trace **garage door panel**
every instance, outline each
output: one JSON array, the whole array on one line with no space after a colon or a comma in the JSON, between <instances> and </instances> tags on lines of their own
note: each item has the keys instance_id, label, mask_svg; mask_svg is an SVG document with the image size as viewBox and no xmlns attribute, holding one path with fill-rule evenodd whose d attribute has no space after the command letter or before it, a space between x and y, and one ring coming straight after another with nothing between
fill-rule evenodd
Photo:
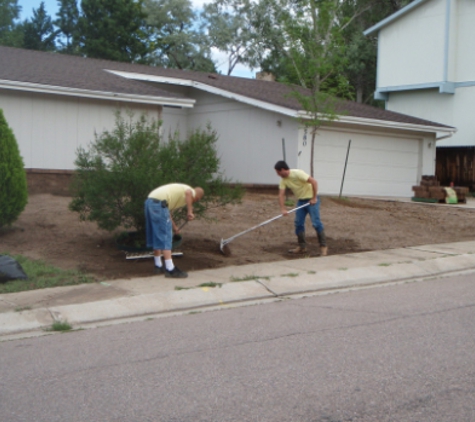
<instances>
[{"instance_id":1,"label":"garage door panel","mask_svg":"<svg viewBox=\"0 0 475 422\"><path fill-rule=\"evenodd\" d=\"M359 149L355 148L354 150L350 150L349 159L354 163L370 165L377 164L386 164L390 166L394 166L406 168L416 168L418 162L417 155L412 152L399 152L379 150L378 151L366 149Z\"/></svg>"},{"instance_id":2,"label":"garage door panel","mask_svg":"<svg viewBox=\"0 0 475 422\"><path fill-rule=\"evenodd\" d=\"M388 191L387 187L378 181L366 181L364 184L360 181L354 181L345 179L342 194L345 195L358 195L377 196L394 196L405 197L411 195L408 192L407 184L402 182L396 182L391 184L391 191L390 195L388 195ZM350 193L352 192L359 192L357 193Z\"/></svg>"},{"instance_id":3,"label":"garage door panel","mask_svg":"<svg viewBox=\"0 0 475 422\"><path fill-rule=\"evenodd\" d=\"M357 164L353 164L347 168L346 175L349 179L353 179L363 181L371 181L376 180L390 182L410 182L412 179L412 172L409 172L400 167L376 166L369 166Z\"/></svg>"},{"instance_id":4,"label":"garage door panel","mask_svg":"<svg viewBox=\"0 0 475 422\"><path fill-rule=\"evenodd\" d=\"M401 167L389 167L384 165L376 166L369 166L361 164L352 164L347 167L345 175L346 179L353 179L361 181L373 181L374 179L391 183L399 181L414 184L413 177L413 172ZM319 164L318 167L314 167L314 173L318 181L324 179L341 179L343 175L344 166L327 166Z\"/></svg>"},{"instance_id":5,"label":"garage door panel","mask_svg":"<svg viewBox=\"0 0 475 422\"><path fill-rule=\"evenodd\" d=\"M412 196L412 186L417 183L419 165L420 139L405 139L390 135L358 134L347 134L335 132L328 132L316 138L315 148L314 171L322 193L334 194L339 192L343 175L348 144L348 139L352 140L348 158L348 162L342 194L351 195L408 196ZM310 160L309 148L307 148L306 155Z\"/></svg>"}]
</instances>

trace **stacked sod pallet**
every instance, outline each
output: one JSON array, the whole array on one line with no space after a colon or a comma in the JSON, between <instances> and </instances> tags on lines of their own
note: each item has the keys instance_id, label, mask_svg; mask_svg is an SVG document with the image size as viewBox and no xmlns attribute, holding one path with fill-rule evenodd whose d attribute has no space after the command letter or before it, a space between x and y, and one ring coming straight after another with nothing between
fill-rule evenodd
<instances>
[{"instance_id":1,"label":"stacked sod pallet","mask_svg":"<svg viewBox=\"0 0 475 422\"><path fill-rule=\"evenodd\" d=\"M440 186L440 182L437 180L436 176L422 176L421 180L419 185L413 186L414 196L412 199L415 201L424 202L446 202L447 194L446 187ZM466 201L466 197L469 192L469 188L465 187L451 187L456 192L457 196L458 202L465 203Z\"/></svg>"},{"instance_id":2,"label":"stacked sod pallet","mask_svg":"<svg viewBox=\"0 0 475 422\"><path fill-rule=\"evenodd\" d=\"M466 203L466 198L469 194L469 188L467 187L453 187L457 195L458 201L460 203Z\"/></svg>"}]
</instances>

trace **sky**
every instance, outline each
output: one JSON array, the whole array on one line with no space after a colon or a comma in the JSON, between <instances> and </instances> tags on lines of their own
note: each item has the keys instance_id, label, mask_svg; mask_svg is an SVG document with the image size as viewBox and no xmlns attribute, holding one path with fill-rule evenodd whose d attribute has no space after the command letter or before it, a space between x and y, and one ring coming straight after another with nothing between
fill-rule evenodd
<instances>
[{"instance_id":1,"label":"sky","mask_svg":"<svg viewBox=\"0 0 475 422\"><path fill-rule=\"evenodd\" d=\"M40 6L42 0L18 0L18 4L22 9L20 15L20 20L30 19L32 16L32 11ZM214 49L212 51L212 57L216 64L217 68L221 73L226 74L228 68L226 62L226 56ZM252 71L245 66L238 64L233 71L232 76L235 76L247 78L255 78L255 71ZM48 14L54 19L56 18L56 14L59 8L57 0L43 0L45 4L45 8ZM190 0L195 9L201 9L204 4L209 2L205 0Z\"/></svg>"}]
</instances>

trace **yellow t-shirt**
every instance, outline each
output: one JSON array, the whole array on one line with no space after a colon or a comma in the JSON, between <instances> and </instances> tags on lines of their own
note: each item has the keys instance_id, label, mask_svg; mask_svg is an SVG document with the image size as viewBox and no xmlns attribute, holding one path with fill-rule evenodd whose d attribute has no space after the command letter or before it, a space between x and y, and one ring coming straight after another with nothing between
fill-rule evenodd
<instances>
[{"instance_id":1,"label":"yellow t-shirt","mask_svg":"<svg viewBox=\"0 0 475 422\"><path fill-rule=\"evenodd\" d=\"M174 183L172 184L164 185L155 189L150 193L148 197L153 199L162 200L166 200L168 204L168 209L173 210L182 207L186 205L186 197L185 193L187 190L191 190L193 198L195 198L196 193L194 189L189 186L185 184Z\"/></svg>"},{"instance_id":2,"label":"yellow t-shirt","mask_svg":"<svg viewBox=\"0 0 475 422\"><path fill-rule=\"evenodd\" d=\"M310 199L314 197L312 185L307 182L310 176L303 171L298 169L291 169L288 177L282 178L279 185L279 189L290 188L294 194L298 199Z\"/></svg>"}]
</instances>

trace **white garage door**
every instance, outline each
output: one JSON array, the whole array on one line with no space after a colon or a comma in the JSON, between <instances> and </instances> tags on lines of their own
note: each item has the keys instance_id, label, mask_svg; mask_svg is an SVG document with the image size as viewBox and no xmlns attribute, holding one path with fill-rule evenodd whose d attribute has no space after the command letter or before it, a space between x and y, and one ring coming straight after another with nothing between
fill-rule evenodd
<instances>
[{"instance_id":1,"label":"white garage door","mask_svg":"<svg viewBox=\"0 0 475 422\"><path fill-rule=\"evenodd\" d=\"M338 194L340 190L349 140L351 139L351 144L343 187L342 195L394 196L401 197L407 197L412 196L412 186L418 184L419 152L420 140L384 135L345 133L333 131L319 131L315 143L314 175L319 184L319 191L323 194ZM302 139L300 143L299 160L299 168L309 170L310 156L310 136L306 141Z\"/></svg>"}]
</instances>

